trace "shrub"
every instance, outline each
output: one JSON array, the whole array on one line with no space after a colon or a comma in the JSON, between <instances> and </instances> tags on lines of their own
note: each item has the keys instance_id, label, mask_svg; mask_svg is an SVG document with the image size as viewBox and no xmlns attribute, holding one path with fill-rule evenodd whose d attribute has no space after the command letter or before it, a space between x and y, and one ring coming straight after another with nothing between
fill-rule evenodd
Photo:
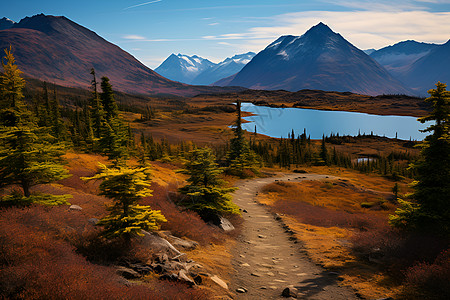
<instances>
[{"instance_id":1,"label":"shrub","mask_svg":"<svg viewBox=\"0 0 450 300\"><path fill-rule=\"evenodd\" d=\"M433 263L419 263L409 268L405 273L406 280L404 296L409 298L428 299L447 299L448 295L450 295L450 248L440 254Z\"/></svg>"}]
</instances>

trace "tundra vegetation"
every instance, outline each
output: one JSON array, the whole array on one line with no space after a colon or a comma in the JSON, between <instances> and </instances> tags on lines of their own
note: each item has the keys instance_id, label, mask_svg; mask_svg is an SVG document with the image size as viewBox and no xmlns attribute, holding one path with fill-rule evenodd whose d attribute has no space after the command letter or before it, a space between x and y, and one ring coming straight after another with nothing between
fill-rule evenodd
<instances>
[{"instance_id":1,"label":"tundra vegetation","mask_svg":"<svg viewBox=\"0 0 450 300\"><path fill-rule=\"evenodd\" d=\"M189 288L186 284L158 280L154 272L141 278L144 284L125 286L112 266L123 263L148 261L155 257L140 245L142 231L170 231L172 235L197 241L201 248L188 253L197 260L204 260L208 271L225 273L231 268L229 250L234 237L204 223L213 214L229 216L235 224L239 224L239 208L231 202L232 182L239 178L248 178L278 171L316 172L339 176L345 180L301 184L277 183L267 186L259 198L275 211L284 214L283 218L299 235L311 257L326 268L341 271L345 284L351 284L366 297L389 295L397 297L438 299L449 294L449 155L449 95L444 84L438 83L427 100L433 110L420 121L436 121L427 130L430 134L423 143L363 135L355 136L324 136L321 141L312 141L306 133L289 132L286 138L274 139L243 131L240 104L235 98L225 103L193 105L200 100L164 97L148 98L117 93L106 76L98 81L93 68L89 91L69 89L29 79L26 86L9 48L2 60L3 72L0 77L0 219L0 297L25 299L73 297L87 299L101 298L158 299L204 299L214 294L216 290L207 284L199 288ZM168 129L183 133L175 138L164 138ZM185 137L196 130L198 139L192 142ZM223 126L212 125L218 119ZM75 207L68 209L69 200ZM359 157L371 158L360 162ZM232 130L225 129L232 122Z\"/></svg>"}]
</instances>

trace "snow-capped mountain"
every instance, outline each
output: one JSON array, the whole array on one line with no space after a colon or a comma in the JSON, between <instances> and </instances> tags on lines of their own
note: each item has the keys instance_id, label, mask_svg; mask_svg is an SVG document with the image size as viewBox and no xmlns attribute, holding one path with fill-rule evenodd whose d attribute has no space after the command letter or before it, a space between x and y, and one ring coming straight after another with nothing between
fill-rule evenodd
<instances>
[{"instance_id":1,"label":"snow-capped mountain","mask_svg":"<svg viewBox=\"0 0 450 300\"><path fill-rule=\"evenodd\" d=\"M197 76L192 82L192 84L203 85L208 85L213 83L223 78L227 77L240 71L256 54L252 52L248 52L248 53L236 55L230 58L227 58L223 61L207 69Z\"/></svg>"},{"instance_id":2,"label":"snow-capped mountain","mask_svg":"<svg viewBox=\"0 0 450 300\"><path fill-rule=\"evenodd\" d=\"M399 81L395 79L381 66L369 56L348 42L340 35L334 32L323 23L319 23L301 36L283 36L279 38L254 57L227 85L232 86L241 86L256 89L268 89L272 90L281 89L292 91L297 91L301 89L318 89L328 91L347 91L364 94L373 95L392 93L399 94L411 94L411 91L404 87Z\"/></svg>"},{"instance_id":3,"label":"snow-capped mountain","mask_svg":"<svg viewBox=\"0 0 450 300\"><path fill-rule=\"evenodd\" d=\"M5 17L4 17L0 19L0 30L2 30L12 28L15 23L15 22Z\"/></svg>"},{"instance_id":4,"label":"snow-capped mountain","mask_svg":"<svg viewBox=\"0 0 450 300\"><path fill-rule=\"evenodd\" d=\"M407 68L416 61L429 53L440 45L426 43L422 43L411 40L400 42L391 46L388 46L378 50L371 53L370 56L387 69L394 77L398 77L399 75L404 73Z\"/></svg>"},{"instance_id":5,"label":"snow-capped mountain","mask_svg":"<svg viewBox=\"0 0 450 300\"><path fill-rule=\"evenodd\" d=\"M155 69L157 73L169 79L180 82L184 83L191 84L196 77L204 71L216 65L213 62L195 55L191 56L180 54L176 55L172 53L162 64Z\"/></svg>"},{"instance_id":6,"label":"snow-capped mountain","mask_svg":"<svg viewBox=\"0 0 450 300\"><path fill-rule=\"evenodd\" d=\"M204 85L209 85L222 78L227 77L238 72L254 57L255 53L251 52L233 56L232 58L228 58L221 62L216 64L208 60L195 55L191 56L180 54L177 55L173 54L168 57L155 71L161 75L172 80L189 84Z\"/></svg>"}]
</instances>

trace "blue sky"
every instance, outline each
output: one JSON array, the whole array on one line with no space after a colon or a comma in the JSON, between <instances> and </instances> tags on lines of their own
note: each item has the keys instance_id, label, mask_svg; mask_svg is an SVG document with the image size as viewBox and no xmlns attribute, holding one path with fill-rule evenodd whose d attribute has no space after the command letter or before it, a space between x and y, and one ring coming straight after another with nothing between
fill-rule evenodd
<instances>
[{"instance_id":1,"label":"blue sky","mask_svg":"<svg viewBox=\"0 0 450 300\"><path fill-rule=\"evenodd\" d=\"M322 21L359 48L364 49L373 48L377 49L403 40L412 39L425 42L443 43L450 39L450 0L383 0L379 1L355 0L321 0L317 1L301 0L228 0L224 1L206 0L124 0L120 1L102 0L51 1L47 0L15 0L2 7L2 14L16 22L25 17L40 13L55 15L63 15L95 32L129 52L149 67L156 68L170 53L196 54L216 62L220 61L229 56L250 51L258 52L279 36L288 34L301 35L312 26Z\"/></svg>"}]
</instances>

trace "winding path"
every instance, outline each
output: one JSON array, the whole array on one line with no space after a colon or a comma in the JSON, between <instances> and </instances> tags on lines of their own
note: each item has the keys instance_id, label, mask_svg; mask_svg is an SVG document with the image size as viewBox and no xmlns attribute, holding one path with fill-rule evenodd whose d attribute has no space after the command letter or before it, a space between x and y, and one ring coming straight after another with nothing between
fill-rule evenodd
<instances>
[{"instance_id":1,"label":"winding path","mask_svg":"<svg viewBox=\"0 0 450 300\"><path fill-rule=\"evenodd\" d=\"M266 207L257 203L255 197L258 191L265 185L278 180L289 181L314 180L332 178L332 176L309 174L287 174L283 176L242 181L238 185L239 189L233 195L233 200L243 211L244 220L242 233L238 238L238 242L234 250L233 266L234 270L231 279L230 288L235 294L234 299L280 299L284 287L293 286L298 290L298 299L357 299L355 295L348 289L338 286L338 279L336 275L321 268L310 261L302 251L301 244L290 240L291 236L282 225ZM246 289L245 293L235 292L240 288Z\"/></svg>"}]
</instances>

